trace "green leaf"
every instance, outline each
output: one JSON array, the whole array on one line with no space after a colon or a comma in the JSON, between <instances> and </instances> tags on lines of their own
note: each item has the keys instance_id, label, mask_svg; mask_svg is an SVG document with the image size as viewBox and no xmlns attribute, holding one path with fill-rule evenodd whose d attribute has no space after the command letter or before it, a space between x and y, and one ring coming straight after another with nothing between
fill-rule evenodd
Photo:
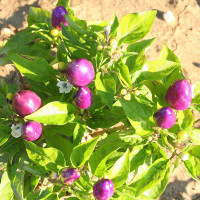
<instances>
[{"instance_id":1,"label":"green leaf","mask_svg":"<svg viewBox=\"0 0 200 200\"><path fill-rule=\"evenodd\" d=\"M120 71L119 76L123 83L126 84L127 87L132 88L132 85L130 75L128 66L126 65L125 65L122 61L118 63L118 67Z\"/></svg>"},{"instance_id":2,"label":"green leaf","mask_svg":"<svg viewBox=\"0 0 200 200\"><path fill-rule=\"evenodd\" d=\"M14 160L12 165L9 163L8 162L7 168L8 176L11 182L11 186L16 197L20 200L24 200L23 192L24 188L24 179L25 171L23 169L24 163L25 153L21 154L19 159Z\"/></svg>"},{"instance_id":3,"label":"green leaf","mask_svg":"<svg viewBox=\"0 0 200 200\"><path fill-rule=\"evenodd\" d=\"M58 0L57 5L56 3L56 8L58 6L62 6L66 8L68 6L70 2L70 0Z\"/></svg>"},{"instance_id":4,"label":"green leaf","mask_svg":"<svg viewBox=\"0 0 200 200\"><path fill-rule=\"evenodd\" d=\"M146 191L147 190L154 186L162 180L163 180L164 177L166 173L166 169L169 168L170 164L169 159L165 159L161 158L161 159L156 160L153 165L149 168L149 170L142 175L140 180L139 180L135 183L136 185L136 197L140 195Z\"/></svg>"},{"instance_id":5,"label":"green leaf","mask_svg":"<svg viewBox=\"0 0 200 200\"><path fill-rule=\"evenodd\" d=\"M148 62L146 66L145 66L147 69L142 72L141 73L139 77L137 78L136 82L139 83L145 80L159 80L168 75L176 68L180 68L181 67L180 63L164 60L158 60L156 61ZM147 70L148 69L148 72Z\"/></svg>"},{"instance_id":6,"label":"green leaf","mask_svg":"<svg viewBox=\"0 0 200 200\"><path fill-rule=\"evenodd\" d=\"M47 11L47 10L35 7L30 7L29 10L28 19L27 17L28 25L30 26L37 23L45 23L49 25L50 28L51 26L51 12Z\"/></svg>"},{"instance_id":7,"label":"green leaf","mask_svg":"<svg viewBox=\"0 0 200 200\"><path fill-rule=\"evenodd\" d=\"M3 49L0 53L1 54L3 54L9 52L14 52L12 53L20 52L22 53L28 46L27 44L31 43L33 40L34 42L34 40L36 36L33 34L32 34L30 29L25 29L27 30L24 30L11 37L12 38L8 40Z\"/></svg>"},{"instance_id":8,"label":"green leaf","mask_svg":"<svg viewBox=\"0 0 200 200\"><path fill-rule=\"evenodd\" d=\"M117 17L116 14L113 20L112 19L111 30L109 35L110 39L111 37L115 37L116 35L119 24L119 22Z\"/></svg>"},{"instance_id":9,"label":"green leaf","mask_svg":"<svg viewBox=\"0 0 200 200\"><path fill-rule=\"evenodd\" d=\"M2 145L8 140L11 135L11 128L7 126L1 125L0 126L0 147Z\"/></svg>"},{"instance_id":10,"label":"green leaf","mask_svg":"<svg viewBox=\"0 0 200 200\"><path fill-rule=\"evenodd\" d=\"M192 99L193 97L192 102L192 103L196 103L199 104L200 100L199 102L200 98L200 81L196 82L196 83L192 85Z\"/></svg>"},{"instance_id":11,"label":"green leaf","mask_svg":"<svg viewBox=\"0 0 200 200\"><path fill-rule=\"evenodd\" d=\"M190 161L189 160L185 160L187 161L184 161L184 166L186 170L190 175L193 179L199 182L200 182L199 178L197 177L195 171L194 167Z\"/></svg>"},{"instance_id":12,"label":"green leaf","mask_svg":"<svg viewBox=\"0 0 200 200\"><path fill-rule=\"evenodd\" d=\"M74 148L71 154L71 161L74 167L80 167L85 164L85 162L89 159L92 154L92 152L93 152L96 145L100 137L101 136L99 136L79 145Z\"/></svg>"},{"instance_id":13,"label":"green leaf","mask_svg":"<svg viewBox=\"0 0 200 200\"><path fill-rule=\"evenodd\" d=\"M95 129L100 128L107 128L111 127L121 121L127 117L125 115L122 109L122 112L117 112L113 111L113 112L109 110L105 109L97 109L99 110L95 110L95 111L87 121L87 125L91 128Z\"/></svg>"},{"instance_id":14,"label":"green leaf","mask_svg":"<svg viewBox=\"0 0 200 200\"><path fill-rule=\"evenodd\" d=\"M130 169L130 160L129 149L128 149L121 158L119 158L108 172L108 178L112 180L114 185L114 188L118 188L122 186L126 181L128 177Z\"/></svg>"},{"instance_id":15,"label":"green leaf","mask_svg":"<svg viewBox=\"0 0 200 200\"><path fill-rule=\"evenodd\" d=\"M170 171L170 166L167 170L166 168L166 171L164 179L150 189L146 191L145 195L146 194L148 194L148 196L154 199L158 199L158 197L162 194L166 187L168 183L169 179Z\"/></svg>"},{"instance_id":16,"label":"green leaf","mask_svg":"<svg viewBox=\"0 0 200 200\"><path fill-rule=\"evenodd\" d=\"M30 193L32 193L37 186L39 182L40 178L35 176L30 176L32 175L28 174L25 176L24 185L24 197L25 197Z\"/></svg>"},{"instance_id":17,"label":"green leaf","mask_svg":"<svg viewBox=\"0 0 200 200\"><path fill-rule=\"evenodd\" d=\"M130 166L130 170L131 172L138 169L138 167L142 165L145 161L147 157L151 154L151 152L148 146L147 145L145 146L140 150L139 151L137 150L133 149L133 151L132 151L130 156L131 158ZM138 151L138 153L132 156L132 155L136 150L136 152Z\"/></svg>"},{"instance_id":18,"label":"green leaf","mask_svg":"<svg viewBox=\"0 0 200 200\"><path fill-rule=\"evenodd\" d=\"M46 168L47 170L56 172L57 173L59 169L65 166L65 160L63 155L58 149L54 148L43 148L39 147L35 144L31 142L24 141L25 143L27 153L30 160L37 164L42 166Z\"/></svg>"},{"instance_id":19,"label":"green leaf","mask_svg":"<svg viewBox=\"0 0 200 200\"><path fill-rule=\"evenodd\" d=\"M29 115L24 118L26 119L33 120L42 123L56 125L61 125L66 124L66 123L71 121L74 117L74 107L70 104L65 103L56 101L47 104L32 114Z\"/></svg>"},{"instance_id":20,"label":"green leaf","mask_svg":"<svg viewBox=\"0 0 200 200\"><path fill-rule=\"evenodd\" d=\"M120 141L113 143L108 143L101 146L93 153L89 160L89 166L90 170L95 176L100 177L104 176L107 172L106 163L106 161L111 154L115 151L126 144L122 143L124 142L118 142Z\"/></svg>"},{"instance_id":21,"label":"green leaf","mask_svg":"<svg viewBox=\"0 0 200 200\"><path fill-rule=\"evenodd\" d=\"M83 136L84 136L84 132L86 131L86 124L85 126L84 122L77 122L76 126L73 133L73 145L74 147L78 145L78 143L79 145L81 141Z\"/></svg>"},{"instance_id":22,"label":"green leaf","mask_svg":"<svg viewBox=\"0 0 200 200\"><path fill-rule=\"evenodd\" d=\"M57 50L57 58L59 62L63 62L67 63L68 61L67 57L67 53L65 45L63 41L58 45Z\"/></svg>"},{"instance_id":23,"label":"green leaf","mask_svg":"<svg viewBox=\"0 0 200 200\"><path fill-rule=\"evenodd\" d=\"M15 53L9 53L8 55L9 57L13 62L19 71L26 76L26 77L38 82L43 82L55 78L54 70L53 69L48 63L45 59L41 58L32 59L21 56Z\"/></svg>"},{"instance_id":24,"label":"green leaf","mask_svg":"<svg viewBox=\"0 0 200 200\"><path fill-rule=\"evenodd\" d=\"M178 111L178 123L181 129L183 130L187 130L191 128L193 126L194 122L194 117L191 110L189 109L182 111Z\"/></svg>"},{"instance_id":25,"label":"green leaf","mask_svg":"<svg viewBox=\"0 0 200 200\"><path fill-rule=\"evenodd\" d=\"M112 76L106 75L102 76L100 72L96 74L96 76L95 85L98 93L102 100L111 108L112 106L113 101L116 88L116 84L114 78Z\"/></svg>"},{"instance_id":26,"label":"green leaf","mask_svg":"<svg viewBox=\"0 0 200 200\"><path fill-rule=\"evenodd\" d=\"M5 200L9 200L11 199L13 195L13 191L11 185L11 183L8 176L7 172L4 172L1 178L0 191L0 199Z\"/></svg>"},{"instance_id":27,"label":"green leaf","mask_svg":"<svg viewBox=\"0 0 200 200\"><path fill-rule=\"evenodd\" d=\"M137 13L129 14L123 17L121 21L120 22L117 33L117 37L119 41L119 45L120 47L122 43L126 43L130 44L135 42L145 37L150 31L153 23L156 16L157 11L153 10L155 11L150 11Z\"/></svg>"},{"instance_id":28,"label":"green leaf","mask_svg":"<svg viewBox=\"0 0 200 200\"><path fill-rule=\"evenodd\" d=\"M174 53L174 52L167 47L167 45L163 44L163 47L160 54L159 59L160 60L166 60L174 62L180 63L179 59L178 58Z\"/></svg>"},{"instance_id":29,"label":"green leaf","mask_svg":"<svg viewBox=\"0 0 200 200\"><path fill-rule=\"evenodd\" d=\"M3 78L2 80L0 77L0 93L4 95L5 96L6 96L8 91L7 86Z\"/></svg>"},{"instance_id":30,"label":"green leaf","mask_svg":"<svg viewBox=\"0 0 200 200\"><path fill-rule=\"evenodd\" d=\"M56 148L62 152L65 158L67 166L68 165L70 165L70 157L73 147L72 141L71 141L63 135L60 134L51 129L47 129L47 131L45 131L45 139L47 143L48 146L51 147Z\"/></svg>"},{"instance_id":31,"label":"green leaf","mask_svg":"<svg viewBox=\"0 0 200 200\"><path fill-rule=\"evenodd\" d=\"M189 130L188 129L187 133L189 137L194 143L195 144L200 144L200 129L193 128Z\"/></svg>"}]
</instances>

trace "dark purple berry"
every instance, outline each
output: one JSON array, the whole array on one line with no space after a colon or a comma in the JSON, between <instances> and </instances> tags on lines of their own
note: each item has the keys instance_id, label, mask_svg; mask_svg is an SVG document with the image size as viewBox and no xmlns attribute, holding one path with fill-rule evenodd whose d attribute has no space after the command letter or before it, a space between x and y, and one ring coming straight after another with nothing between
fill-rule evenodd
<instances>
[{"instance_id":1,"label":"dark purple berry","mask_svg":"<svg viewBox=\"0 0 200 200\"><path fill-rule=\"evenodd\" d=\"M175 81L174 81L170 87L168 89L165 97L168 104L173 108L177 110L185 110L190 106L192 98L191 89L191 87L188 81L184 79L180 79Z\"/></svg>"},{"instance_id":2,"label":"dark purple berry","mask_svg":"<svg viewBox=\"0 0 200 200\"><path fill-rule=\"evenodd\" d=\"M15 112L21 117L25 117L25 116L33 113L39 109L42 105L42 102L39 96L35 93L29 90L19 90L15 95L13 99L13 104Z\"/></svg>"},{"instance_id":3,"label":"dark purple berry","mask_svg":"<svg viewBox=\"0 0 200 200\"><path fill-rule=\"evenodd\" d=\"M29 121L25 123L23 127L23 135L22 133L23 138L27 141L33 141L38 139L41 135L42 131L42 127L40 123L35 121Z\"/></svg>"},{"instance_id":4,"label":"dark purple berry","mask_svg":"<svg viewBox=\"0 0 200 200\"><path fill-rule=\"evenodd\" d=\"M92 94L89 88L85 87L80 87L76 93L75 94L73 98L75 102L76 105L82 109L87 109L92 104L93 98Z\"/></svg>"},{"instance_id":5,"label":"dark purple berry","mask_svg":"<svg viewBox=\"0 0 200 200\"><path fill-rule=\"evenodd\" d=\"M79 58L81 59L76 59L71 61L67 66L66 73L68 81L75 86L77 86L79 87L88 85L94 78L95 73L94 70L93 66L91 62L83 58Z\"/></svg>"},{"instance_id":6,"label":"dark purple berry","mask_svg":"<svg viewBox=\"0 0 200 200\"><path fill-rule=\"evenodd\" d=\"M67 26L68 26L68 24L65 18L65 15L69 13L67 11L63 6L59 6L57 7L53 10L51 18L52 26L57 29L60 30L62 29L61 24L62 23Z\"/></svg>"},{"instance_id":7,"label":"dark purple berry","mask_svg":"<svg viewBox=\"0 0 200 200\"><path fill-rule=\"evenodd\" d=\"M78 169L74 168L66 168L62 170L61 175L61 181L65 184L70 185L74 183L80 176L80 173Z\"/></svg>"},{"instance_id":8,"label":"dark purple berry","mask_svg":"<svg viewBox=\"0 0 200 200\"><path fill-rule=\"evenodd\" d=\"M172 127L175 123L176 121L176 117L173 111L170 107L165 107L159 110L154 113L154 119L158 126L164 129L168 129Z\"/></svg>"},{"instance_id":9,"label":"dark purple berry","mask_svg":"<svg viewBox=\"0 0 200 200\"><path fill-rule=\"evenodd\" d=\"M103 179L95 183L95 185L93 187L93 193L94 197L98 200L107 200L111 198L113 196L114 192L114 186L112 181L108 179Z\"/></svg>"}]
</instances>

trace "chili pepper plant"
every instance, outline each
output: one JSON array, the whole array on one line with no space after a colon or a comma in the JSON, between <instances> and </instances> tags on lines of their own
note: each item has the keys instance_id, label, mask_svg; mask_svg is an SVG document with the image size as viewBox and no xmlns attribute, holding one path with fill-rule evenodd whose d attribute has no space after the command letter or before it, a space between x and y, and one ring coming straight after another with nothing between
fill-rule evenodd
<instances>
[{"instance_id":1,"label":"chili pepper plant","mask_svg":"<svg viewBox=\"0 0 200 200\"><path fill-rule=\"evenodd\" d=\"M0 190L0 199L5 200L48 200L65 199L74 200L78 199L83 200L91 199L104 200L110 199L125 200L150 200L157 199L165 189L169 180L169 176L178 166L181 161L192 178L199 182L200 170L200 130L197 125L199 120L200 104L200 81L192 85L182 73L181 64L177 56L164 44L159 57L149 62L144 54L156 39L145 37L150 31L156 16L156 11L150 11L128 14L119 21L116 15L111 21L87 22L76 17L68 2L64 0L59 0L54 10L50 11L40 8L30 7L28 18L28 27L10 38L0 49L0 65L12 64L16 70L18 84L6 84L4 80L0 78L0 171L1 175Z\"/></svg>"}]
</instances>

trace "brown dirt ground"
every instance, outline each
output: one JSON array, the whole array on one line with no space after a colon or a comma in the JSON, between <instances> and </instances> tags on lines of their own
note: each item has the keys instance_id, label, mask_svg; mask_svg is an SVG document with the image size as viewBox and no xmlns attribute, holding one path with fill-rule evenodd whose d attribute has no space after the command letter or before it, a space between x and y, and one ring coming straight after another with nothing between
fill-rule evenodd
<instances>
[{"instance_id":1,"label":"brown dirt ground","mask_svg":"<svg viewBox=\"0 0 200 200\"><path fill-rule=\"evenodd\" d=\"M157 39L155 43L148 52L148 58L153 61L159 54L163 43L167 44L177 55L181 61L184 72L187 78L193 83L199 80L200 70L200 50L199 46L200 42L200 0L119 0L71 0L71 6L74 10L77 17L88 20L111 20L115 12L120 20L125 14L136 12L155 9L159 11L151 32L146 38L157 37ZM51 11L55 7L57 0L0 0L0 42L8 39L10 36L23 29L27 26L26 19L29 7L32 6L45 8ZM160 200L200 200L200 183L193 181L184 169L182 165L170 176L170 181L168 187L160 198ZM3 77L10 84L15 78L15 73L13 67L9 65L5 67L0 67L0 77ZM165 22L162 18L162 14L168 10L172 11L176 20L171 23Z\"/></svg>"}]
</instances>

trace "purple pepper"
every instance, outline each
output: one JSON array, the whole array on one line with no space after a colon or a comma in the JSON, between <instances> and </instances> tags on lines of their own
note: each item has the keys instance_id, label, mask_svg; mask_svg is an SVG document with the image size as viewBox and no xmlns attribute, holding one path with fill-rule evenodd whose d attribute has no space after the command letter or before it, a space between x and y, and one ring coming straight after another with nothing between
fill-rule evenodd
<instances>
[{"instance_id":1,"label":"purple pepper","mask_svg":"<svg viewBox=\"0 0 200 200\"><path fill-rule=\"evenodd\" d=\"M73 98L75 102L76 105L82 109L87 109L92 104L93 98L92 94L89 88L85 87L80 87L76 93L75 93Z\"/></svg>"},{"instance_id":2,"label":"purple pepper","mask_svg":"<svg viewBox=\"0 0 200 200\"><path fill-rule=\"evenodd\" d=\"M42 102L39 96L35 93L29 90L19 90L15 95L13 99L13 104L15 112L21 117L25 117L25 116L33 113L39 109L42 105Z\"/></svg>"},{"instance_id":3,"label":"purple pepper","mask_svg":"<svg viewBox=\"0 0 200 200\"><path fill-rule=\"evenodd\" d=\"M173 108L177 110L186 110L190 105L192 100L191 87L188 81L184 79L181 79L174 81L170 87L168 89L165 97L168 104Z\"/></svg>"},{"instance_id":4,"label":"purple pepper","mask_svg":"<svg viewBox=\"0 0 200 200\"><path fill-rule=\"evenodd\" d=\"M73 184L80 176L80 171L78 169L74 168L66 168L62 170L61 175L61 180L64 184L69 185Z\"/></svg>"},{"instance_id":5,"label":"purple pepper","mask_svg":"<svg viewBox=\"0 0 200 200\"><path fill-rule=\"evenodd\" d=\"M159 110L154 113L154 119L158 126L164 129L168 129L172 127L175 123L176 121L176 117L173 111L170 107L165 107Z\"/></svg>"},{"instance_id":6,"label":"purple pepper","mask_svg":"<svg viewBox=\"0 0 200 200\"><path fill-rule=\"evenodd\" d=\"M68 14L67 9L66 11L65 7L61 6L56 7L54 10L53 10L51 18L52 26L57 29L60 30L62 29L61 24L62 23L67 26L68 26L68 24L65 18L65 15Z\"/></svg>"},{"instance_id":7,"label":"purple pepper","mask_svg":"<svg viewBox=\"0 0 200 200\"><path fill-rule=\"evenodd\" d=\"M66 73L68 81L75 86L77 86L79 87L88 85L94 78L95 74L93 66L91 62L83 58L79 58L81 59L76 59L71 61L67 66Z\"/></svg>"},{"instance_id":8,"label":"purple pepper","mask_svg":"<svg viewBox=\"0 0 200 200\"><path fill-rule=\"evenodd\" d=\"M111 198L113 196L114 192L114 186L112 181L108 179L103 179L95 183L95 185L93 187L93 193L94 197L98 200L107 200Z\"/></svg>"},{"instance_id":9,"label":"purple pepper","mask_svg":"<svg viewBox=\"0 0 200 200\"><path fill-rule=\"evenodd\" d=\"M23 138L27 141L33 141L38 139L41 135L42 131L42 127L40 123L35 121L29 121L25 123L23 127L23 135L22 133Z\"/></svg>"}]
</instances>

